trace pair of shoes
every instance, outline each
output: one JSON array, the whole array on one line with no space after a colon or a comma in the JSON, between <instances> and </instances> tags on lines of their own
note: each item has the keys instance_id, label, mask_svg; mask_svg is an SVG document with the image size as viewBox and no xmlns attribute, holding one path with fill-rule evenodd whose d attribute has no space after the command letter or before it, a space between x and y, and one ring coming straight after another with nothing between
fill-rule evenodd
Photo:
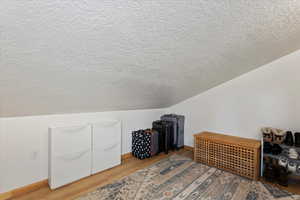
<instances>
[{"instance_id":1,"label":"pair of shoes","mask_svg":"<svg viewBox=\"0 0 300 200\"><path fill-rule=\"evenodd\" d=\"M282 157L281 156L279 160L275 159L272 160L273 169L275 174L276 174L275 181L276 182L280 185L284 186L288 186L288 177L289 173L285 165L286 163L288 166L288 160L286 158Z\"/></svg>"},{"instance_id":2,"label":"pair of shoes","mask_svg":"<svg viewBox=\"0 0 300 200\"><path fill-rule=\"evenodd\" d=\"M300 147L300 132L297 132L294 134L295 138L295 142L294 139L293 135L291 131L288 131L286 135L284 143L289 146L293 146L295 144L296 147Z\"/></svg>"},{"instance_id":3,"label":"pair of shoes","mask_svg":"<svg viewBox=\"0 0 300 200\"><path fill-rule=\"evenodd\" d=\"M284 157L280 157L279 161L277 161L277 159L269 157L264 157L264 162L265 166L263 175L266 180L270 182L276 182L280 185L284 186L288 186L288 179L289 171L287 170L288 160Z\"/></svg>"},{"instance_id":4,"label":"pair of shoes","mask_svg":"<svg viewBox=\"0 0 300 200\"><path fill-rule=\"evenodd\" d=\"M272 153L273 155L277 155L281 154L283 150L280 146L279 144L275 144L273 145L269 142L264 142L263 147L263 152L266 154L270 154Z\"/></svg>"},{"instance_id":5,"label":"pair of shoes","mask_svg":"<svg viewBox=\"0 0 300 200\"><path fill-rule=\"evenodd\" d=\"M268 127L265 127L261 129L261 130L263 137L264 141L267 142L271 142L277 144L282 144L284 142L286 134L286 131L280 129Z\"/></svg>"},{"instance_id":6,"label":"pair of shoes","mask_svg":"<svg viewBox=\"0 0 300 200\"><path fill-rule=\"evenodd\" d=\"M281 154L283 150L280 146L279 144L274 144L272 148L272 153L273 155L277 155Z\"/></svg>"},{"instance_id":7,"label":"pair of shoes","mask_svg":"<svg viewBox=\"0 0 300 200\"><path fill-rule=\"evenodd\" d=\"M277 160L277 159L267 156L265 156L264 159L264 171L263 176L267 181L271 182L275 182L277 181L279 170L278 172L279 166Z\"/></svg>"}]
</instances>

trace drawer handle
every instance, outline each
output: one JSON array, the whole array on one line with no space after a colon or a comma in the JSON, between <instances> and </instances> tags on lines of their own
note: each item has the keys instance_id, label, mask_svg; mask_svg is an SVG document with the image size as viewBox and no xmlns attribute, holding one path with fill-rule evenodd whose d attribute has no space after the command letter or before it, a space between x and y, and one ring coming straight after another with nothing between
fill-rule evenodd
<instances>
[{"instance_id":1,"label":"drawer handle","mask_svg":"<svg viewBox=\"0 0 300 200\"><path fill-rule=\"evenodd\" d=\"M118 143L117 143L113 145L112 145L109 147L103 149L104 151L108 151L117 147L118 145Z\"/></svg>"},{"instance_id":2,"label":"drawer handle","mask_svg":"<svg viewBox=\"0 0 300 200\"><path fill-rule=\"evenodd\" d=\"M108 122L101 122L93 123L93 127L95 127L99 126L104 128L105 127L113 127L121 122L117 121L110 121Z\"/></svg>"},{"instance_id":3,"label":"drawer handle","mask_svg":"<svg viewBox=\"0 0 300 200\"><path fill-rule=\"evenodd\" d=\"M77 132L81 130L86 128L87 127L89 126L87 125L83 126L76 126L75 128L75 126L71 128L66 128L68 127L63 128L63 132L66 133Z\"/></svg>"},{"instance_id":4,"label":"drawer handle","mask_svg":"<svg viewBox=\"0 0 300 200\"><path fill-rule=\"evenodd\" d=\"M79 152L74 155L72 154L71 156L70 154L68 155L60 156L61 159L69 161L71 160L75 160L78 159L87 153L90 152L90 149L86 150L81 152Z\"/></svg>"}]
</instances>

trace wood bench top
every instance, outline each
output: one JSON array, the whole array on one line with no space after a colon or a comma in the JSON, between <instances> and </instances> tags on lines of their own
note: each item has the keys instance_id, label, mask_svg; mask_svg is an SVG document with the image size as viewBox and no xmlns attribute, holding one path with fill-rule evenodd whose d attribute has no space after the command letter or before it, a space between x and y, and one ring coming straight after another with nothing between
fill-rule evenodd
<instances>
[{"instance_id":1,"label":"wood bench top","mask_svg":"<svg viewBox=\"0 0 300 200\"><path fill-rule=\"evenodd\" d=\"M198 138L202 138L208 140L212 140L233 145L243 146L251 148L260 148L261 144L262 143L258 140L245 138L234 136L210 132L202 132L194 135L195 139Z\"/></svg>"}]
</instances>

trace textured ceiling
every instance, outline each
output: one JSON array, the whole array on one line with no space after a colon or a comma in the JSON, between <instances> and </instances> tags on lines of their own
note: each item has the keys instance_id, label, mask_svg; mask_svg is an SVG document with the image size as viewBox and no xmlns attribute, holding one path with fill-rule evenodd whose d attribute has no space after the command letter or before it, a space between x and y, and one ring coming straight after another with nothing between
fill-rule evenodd
<instances>
[{"instance_id":1,"label":"textured ceiling","mask_svg":"<svg viewBox=\"0 0 300 200\"><path fill-rule=\"evenodd\" d=\"M1 0L0 15L0 117L13 116L96 111L160 108L172 105L249 71L300 48L300 0L294 0L154 0L100 0L32 0L28 1L10 0Z\"/></svg>"}]
</instances>

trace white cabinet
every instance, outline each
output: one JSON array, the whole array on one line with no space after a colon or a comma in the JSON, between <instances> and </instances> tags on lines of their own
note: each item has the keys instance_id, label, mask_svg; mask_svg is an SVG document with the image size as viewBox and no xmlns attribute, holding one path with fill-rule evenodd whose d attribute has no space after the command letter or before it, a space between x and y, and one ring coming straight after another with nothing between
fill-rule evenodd
<instances>
[{"instance_id":1,"label":"white cabinet","mask_svg":"<svg viewBox=\"0 0 300 200\"><path fill-rule=\"evenodd\" d=\"M58 187L90 175L91 173L91 160L92 156L91 139L91 125L81 126L59 127L49 129L49 184L52 190Z\"/></svg>"},{"instance_id":2,"label":"white cabinet","mask_svg":"<svg viewBox=\"0 0 300 200\"><path fill-rule=\"evenodd\" d=\"M56 127L49 128L49 184L51 189L54 189L64 185L104 170L115 166L121 163L121 121L110 120L112 121L103 121L91 124L74 126Z\"/></svg>"},{"instance_id":3,"label":"white cabinet","mask_svg":"<svg viewBox=\"0 0 300 200\"><path fill-rule=\"evenodd\" d=\"M92 165L92 174L99 172L117 165L121 164L121 156L120 158L121 150L121 122L117 121L102 121L104 122L94 123L93 126L93 143L92 156L93 160Z\"/></svg>"}]
</instances>

